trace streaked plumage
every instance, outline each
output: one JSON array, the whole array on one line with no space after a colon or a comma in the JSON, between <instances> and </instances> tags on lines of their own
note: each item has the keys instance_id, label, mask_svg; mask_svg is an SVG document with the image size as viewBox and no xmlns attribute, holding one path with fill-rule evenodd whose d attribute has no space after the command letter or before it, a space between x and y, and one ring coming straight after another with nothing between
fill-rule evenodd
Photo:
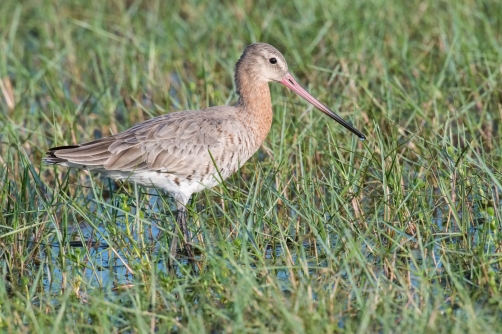
<instances>
[{"instance_id":1,"label":"streaked plumage","mask_svg":"<svg viewBox=\"0 0 502 334\"><path fill-rule=\"evenodd\" d=\"M225 106L209 108L201 111L176 112L160 116L139 124L119 134L80 145L50 149L45 160L48 163L56 163L64 166L82 168L103 173L113 178L130 180L145 186L155 186L188 199L193 192L201 191L206 187L212 187L218 183L216 166L222 176L227 178L239 165L239 160L242 164L257 150L260 145L243 124L243 120L239 117L238 108ZM211 160L210 152L216 164Z\"/></svg>"},{"instance_id":2,"label":"streaked plumage","mask_svg":"<svg viewBox=\"0 0 502 334\"><path fill-rule=\"evenodd\" d=\"M282 54L273 47L264 43L256 43L247 47L236 65L235 79L239 97L237 105L213 107L198 111L187 111L175 112L160 116L141 123L119 134L78 145L50 148L45 159L46 163L86 169L102 173L114 179L125 179L146 186L155 186L172 194L178 202L178 222L185 238L189 238L185 220L185 207L191 195L208 187L213 187L234 172L252 156L259 148L269 132L272 120L272 107L268 82L273 81L280 82L293 90L364 140L364 136L307 93L297 84L289 73L287 65ZM193 256L188 240L184 241L190 257Z\"/></svg>"}]
</instances>

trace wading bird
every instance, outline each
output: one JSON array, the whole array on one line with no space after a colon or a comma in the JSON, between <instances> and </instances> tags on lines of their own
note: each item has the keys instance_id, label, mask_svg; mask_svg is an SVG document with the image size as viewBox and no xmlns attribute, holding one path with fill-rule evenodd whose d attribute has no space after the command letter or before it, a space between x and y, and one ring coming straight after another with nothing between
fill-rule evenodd
<instances>
[{"instance_id":1,"label":"wading bird","mask_svg":"<svg viewBox=\"0 0 502 334\"><path fill-rule=\"evenodd\" d=\"M256 43L247 46L235 67L235 82L239 98L236 106L216 106L201 110L175 112L159 116L136 125L125 131L118 134L77 145L50 148L44 161L49 164L55 164L98 172L115 179L132 181L144 186L152 186L166 191L175 197L177 205L177 223L183 237L184 246L190 260L194 260L186 218L186 206L192 194L214 186L230 176L258 150L269 132L272 121L272 106L268 82L278 82L289 88L363 140L365 136L316 99L300 86L289 72L287 64L282 54L272 46L264 43ZM176 236L170 248L172 256L176 256Z\"/></svg>"}]
</instances>

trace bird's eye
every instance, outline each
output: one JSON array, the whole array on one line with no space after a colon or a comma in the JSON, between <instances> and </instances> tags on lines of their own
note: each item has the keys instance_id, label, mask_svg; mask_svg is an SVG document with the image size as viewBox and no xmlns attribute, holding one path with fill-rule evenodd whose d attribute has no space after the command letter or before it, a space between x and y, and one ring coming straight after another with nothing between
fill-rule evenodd
<instances>
[{"instance_id":1,"label":"bird's eye","mask_svg":"<svg viewBox=\"0 0 502 334\"><path fill-rule=\"evenodd\" d=\"M271 64L276 64L277 63L277 59L275 58L270 58L269 61Z\"/></svg>"}]
</instances>

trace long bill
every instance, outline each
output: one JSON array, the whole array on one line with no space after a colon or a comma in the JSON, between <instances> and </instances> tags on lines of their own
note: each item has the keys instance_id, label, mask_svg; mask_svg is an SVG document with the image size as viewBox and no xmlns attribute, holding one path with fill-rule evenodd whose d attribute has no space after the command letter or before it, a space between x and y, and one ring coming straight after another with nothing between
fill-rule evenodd
<instances>
[{"instance_id":1,"label":"long bill","mask_svg":"<svg viewBox=\"0 0 502 334\"><path fill-rule=\"evenodd\" d=\"M347 122L315 98L299 85L292 76L289 72L280 83L284 85L289 88L302 97L318 109L324 113L350 131L359 137L359 139L364 140L366 139L365 135L360 132Z\"/></svg>"}]
</instances>

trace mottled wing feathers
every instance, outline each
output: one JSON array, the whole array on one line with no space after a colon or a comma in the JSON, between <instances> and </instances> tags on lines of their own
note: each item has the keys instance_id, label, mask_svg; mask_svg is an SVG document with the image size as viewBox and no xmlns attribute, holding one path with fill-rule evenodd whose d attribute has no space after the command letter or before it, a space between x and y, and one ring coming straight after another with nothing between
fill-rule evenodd
<instances>
[{"instance_id":1,"label":"mottled wing feathers","mask_svg":"<svg viewBox=\"0 0 502 334\"><path fill-rule=\"evenodd\" d=\"M152 170L177 174L189 174L200 165L205 165L211 163L209 152L214 156L225 154L230 154L238 149L237 145L227 139L235 132L242 131L242 124L236 119L234 107L216 107L200 111L193 111L163 115L139 124L119 134L89 142L78 146L64 146L50 149L45 159L47 163L58 164L91 169L98 169L128 171Z\"/></svg>"}]
</instances>

